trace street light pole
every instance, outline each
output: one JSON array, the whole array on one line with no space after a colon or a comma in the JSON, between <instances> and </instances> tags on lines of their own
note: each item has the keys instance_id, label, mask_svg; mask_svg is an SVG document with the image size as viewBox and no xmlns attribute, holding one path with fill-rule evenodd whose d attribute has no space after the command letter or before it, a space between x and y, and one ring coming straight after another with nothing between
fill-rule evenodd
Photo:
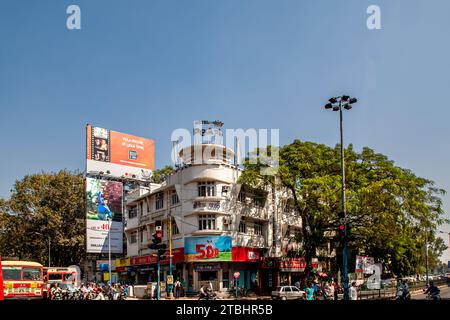
<instances>
[{"instance_id":1,"label":"street light pole","mask_svg":"<svg viewBox=\"0 0 450 320\"><path fill-rule=\"evenodd\" d=\"M344 296L344 300L349 300L349 290L348 267L348 226L346 217L345 174L345 162L343 134L343 114L342 107L349 111L352 107L351 103L352 104L357 102L357 98L351 98L348 96L344 95L339 97L334 97L329 100L329 104L325 105L325 109L331 109L334 111L339 111L340 117L340 146L341 168L341 212L343 220L344 229L343 250L343 276Z\"/></svg>"},{"instance_id":2,"label":"street light pole","mask_svg":"<svg viewBox=\"0 0 450 320\"><path fill-rule=\"evenodd\" d=\"M343 140L343 121L342 106L342 102L340 99L339 103L340 119L340 142L341 164L341 195L342 199L341 204L341 209L345 220L344 227L344 237L347 237L347 226L346 215L345 178L345 166ZM347 239L344 239L343 248L343 270L344 296L344 300L349 300L349 290L348 267L348 244Z\"/></svg>"}]
</instances>

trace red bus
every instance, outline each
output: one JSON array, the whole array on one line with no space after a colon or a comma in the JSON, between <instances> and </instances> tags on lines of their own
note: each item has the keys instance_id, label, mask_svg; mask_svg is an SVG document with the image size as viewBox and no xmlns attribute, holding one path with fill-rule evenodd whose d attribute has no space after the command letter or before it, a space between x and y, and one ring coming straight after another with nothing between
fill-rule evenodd
<instances>
[{"instance_id":1,"label":"red bus","mask_svg":"<svg viewBox=\"0 0 450 320\"><path fill-rule=\"evenodd\" d=\"M4 299L31 299L33 298L42 299L43 297L44 282L43 277L43 265L37 262L21 261L2 261L1 263L3 280Z\"/></svg>"}]
</instances>

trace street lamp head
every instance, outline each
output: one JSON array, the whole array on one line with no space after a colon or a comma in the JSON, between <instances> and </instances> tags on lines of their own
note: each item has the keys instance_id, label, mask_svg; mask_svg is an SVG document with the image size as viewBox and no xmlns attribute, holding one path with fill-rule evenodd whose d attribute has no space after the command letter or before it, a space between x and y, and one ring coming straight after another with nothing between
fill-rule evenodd
<instances>
[{"instance_id":1,"label":"street lamp head","mask_svg":"<svg viewBox=\"0 0 450 320\"><path fill-rule=\"evenodd\" d=\"M350 97L347 95L343 95L341 98L341 100L345 102L349 100Z\"/></svg>"},{"instance_id":2,"label":"street lamp head","mask_svg":"<svg viewBox=\"0 0 450 320\"><path fill-rule=\"evenodd\" d=\"M355 98L351 98L349 101L350 104L353 104L357 102L357 99Z\"/></svg>"},{"instance_id":3,"label":"street lamp head","mask_svg":"<svg viewBox=\"0 0 450 320\"><path fill-rule=\"evenodd\" d=\"M333 109L333 111L339 111L340 110L339 106L334 106Z\"/></svg>"},{"instance_id":4,"label":"street lamp head","mask_svg":"<svg viewBox=\"0 0 450 320\"><path fill-rule=\"evenodd\" d=\"M347 110L349 110L353 107L349 104L347 104L343 107Z\"/></svg>"},{"instance_id":5,"label":"street lamp head","mask_svg":"<svg viewBox=\"0 0 450 320\"><path fill-rule=\"evenodd\" d=\"M331 109L333 107L332 103L329 103L325 105L325 109Z\"/></svg>"},{"instance_id":6,"label":"street lamp head","mask_svg":"<svg viewBox=\"0 0 450 320\"><path fill-rule=\"evenodd\" d=\"M332 104L337 102L337 98L333 97L329 99L329 102L332 103Z\"/></svg>"}]
</instances>

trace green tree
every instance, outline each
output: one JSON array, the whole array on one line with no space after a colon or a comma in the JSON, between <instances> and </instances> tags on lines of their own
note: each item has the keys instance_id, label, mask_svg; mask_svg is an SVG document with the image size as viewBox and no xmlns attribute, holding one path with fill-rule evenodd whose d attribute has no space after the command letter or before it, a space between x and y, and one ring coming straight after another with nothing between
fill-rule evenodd
<instances>
[{"instance_id":1,"label":"green tree","mask_svg":"<svg viewBox=\"0 0 450 320\"><path fill-rule=\"evenodd\" d=\"M2 201L1 212L1 225L4 231L0 236L0 254L7 256L16 256L22 259L30 259L44 263L48 263L48 239L51 244L51 259L52 265L65 266L72 264L79 264L85 256L85 212L84 189L84 179L81 173L63 170L56 173L44 173L27 175L21 181L16 181L9 200Z\"/></svg>"},{"instance_id":2,"label":"green tree","mask_svg":"<svg viewBox=\"0 0 450 320\"><path fill-rule=\"evenodd\" d=\"M152 178L152 182L156 183L160 183L159 184L165 181L174 171L173 167L169 166L166 166L161 169L154 170L153 173Z\"/></svg>"},{"instance_id":3,"label":"green tree","mask_svg":"<svg viewBox=\"0 0 450 320\"><path fill-rule=\"evenodd\" d=\"M445 191L436 187L432 181L416 176L412 171L395 166L387 157L368 148L364 148L361 153L356 153L351 145L345 150L347 217L354 238L350 245L357 252L375 257L382 262L387 270L398 275L417 273L423 264L424 248L423 243L426 233L430 244L430 256L438 256L444 248L438 244L435 235L436 227L444 222L441 197ZM319 249L327 246L330 241L339 246L334 237L339 224L338 216L341 206L340 146L333 148L320 144L296 140L291 144L279 148L279 169L272 175L261 174L270 162L265 154L271 154L271 146L264 152L256 149L244 163L244 170L240 178L241 183L262 188L275 188L288 190L293 200L293 205L302 222L301 232L297 239L302 245L300 253L307 262L306 275L311 271L311 258L316 256Z\"/></svg>"}]
</instances>

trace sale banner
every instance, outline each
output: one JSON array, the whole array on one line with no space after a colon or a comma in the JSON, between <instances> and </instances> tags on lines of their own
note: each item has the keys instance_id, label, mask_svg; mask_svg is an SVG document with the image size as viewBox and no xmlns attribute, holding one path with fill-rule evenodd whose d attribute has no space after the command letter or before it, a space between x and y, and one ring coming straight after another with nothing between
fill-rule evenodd
<instances>
[{"instance_id":1,"label":"sale banner","mask_svg":"<svg viewBox=\"0 0 450 320\"><path fill-rule=\"evenodd\" d=\"M185 249L184 247L185 261L188 262L199 262L222 261L232 261L232 241L230 236L209 236L207 237L186 237L185 240Z\"/></svg>"}]
</instances>

